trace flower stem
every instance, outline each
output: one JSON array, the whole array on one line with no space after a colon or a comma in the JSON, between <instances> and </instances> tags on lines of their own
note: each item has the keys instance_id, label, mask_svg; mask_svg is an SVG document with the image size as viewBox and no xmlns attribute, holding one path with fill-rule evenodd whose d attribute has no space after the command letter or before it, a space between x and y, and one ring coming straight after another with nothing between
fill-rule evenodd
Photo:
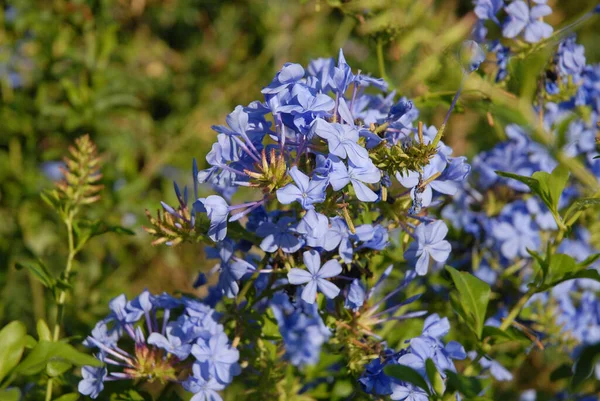
<instances>
[{"instance_id":1,"label":"flower stem","mask_svg":"<svg viewBox=\"0 0 600 401\"><path fill-rule=\"evenodd\" d=\"M72 210L65 219L65 224L67 228L68 240L68 247L69 251L65 268L62 275L64 279L68 282L70 273L73 265L73 261L78 250L74 246L73 223L75 213ZM59 293L57 301L57 306L52 339L56 343L60 338L60 334L67 292L63 289ZM53 380L51 377L48 381L46 391L45 401L52 401L53 385Z\"/></svg>"},{"instance_id":2,"label":"flower stem","mask_svg":"<svg viewBox=\"0 0 600 401\"><path fill-rule=\"evenodd\" d=\"M525 305L534 294L534 290L530 290L523 295L509 313L509 315L505 318L500 327L500 330L504 331L510 327L513 322L518 316Z\"/></svg>"},{"instance_id":3,"label":"flower stem","mask_svg":"<svg viewBox=\"0 0 600 401\"><path fill-rule=\"evenodd\" d=\"M383 49L383 43L382 39L378 39L376 48L378 61L379 73L380 77L384 79L385 81L387 78L386 76L385 67Z\"/></svg>"}]
</instances>

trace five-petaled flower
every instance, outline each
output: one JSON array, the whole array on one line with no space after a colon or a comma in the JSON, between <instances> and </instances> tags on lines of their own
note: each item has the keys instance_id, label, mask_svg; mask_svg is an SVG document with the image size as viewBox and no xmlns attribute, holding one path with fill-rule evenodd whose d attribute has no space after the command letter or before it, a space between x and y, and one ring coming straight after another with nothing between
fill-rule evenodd
<instances>
[{"instance_id":1,"label":"five-petaled flower","mask_svg":"<svg viewBox=\"0 0 600 401\"><path fill-rule=\"evenodd\" d=\"M328 261L321 267L321 259L319 253L313 250L310 250L303 253L303 261L309 271L297 268L292 268L288 274L288 279L291 284L295 285L306 284L302 292L302 299L309 304L313 304L316 298L317 288L328 298L333 299L339 294L340 290L337 286L325 279L336 277L342 272L342 268L338 261L334 259Z\"/></svg>"},{"instance_id":2,"label":"five-petaled flower","mask_svg":"<svg viewBox=\"0 0 600 401\"><path fill-rule=\"evenodd\" d=\"M297 200L305 210L314 209L313 204L323 202L325 199L325 190L329 181L327 178L322 178L316 177L311 179L305 174L299 170L296 165L289 170L289 174L294 181L295 185L291 183L282 188L278 189L276 193L278 201L283 204L289 204Z\"/></svg>"},{"instance_id":3,"label":"five-petaled flower","mask_svg":"<svg viewBox=\"0 0 600 401\"><path fill-rule=\"evenodd\" d=\"M443 221L439 220L429 224L422 224L416 227L414 231L414 240L406 251L404 255L407 261L416 265L416 272L420 275L426 275L429 266L430 256L437 262L443 262L448 259L451 249L450 243L444 239L448 233L448 229L446 225Z\"/></svg>"}]
</instances>

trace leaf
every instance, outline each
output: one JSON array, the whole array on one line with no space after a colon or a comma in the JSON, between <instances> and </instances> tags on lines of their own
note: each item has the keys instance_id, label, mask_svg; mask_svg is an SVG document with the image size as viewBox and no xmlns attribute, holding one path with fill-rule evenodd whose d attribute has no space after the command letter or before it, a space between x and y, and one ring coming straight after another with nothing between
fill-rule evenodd
<instances>
[{"instance_id":1,"label":"leaf","mask_svg":"<svg viewBox=\"0 0 600 401\"><path fill-rule=\"evenodd\" d=\"M560 198L568 180L569 174L568 169L560 165L559 165L550 174L546 172L537 172L533 173L532 177L538 180L542 194L543 194L542 199L546 198L549 199L550 205L547 204L552 211L557 211Z\"/></svg>"},{"instance_id":2,"label":"leaf","mask_svg":"<svg viewBox=\"0 0 600 401\"><path fill-rule=\"evenodd\" d=\"M465 376L455 372L446 369L447 381L449 388L462 394L466 397L469 398L477 397L481 393L483 389L482 383L477 378L473 377Z\"/></svg>"},{"instance_id":3,"label":"leaf","mask_svg":"<svg viewBox=\"0 0 600 401\"><path fill-rule=\"evenodd\" d=\"M78 366L88 365L98 367L103 364L97 359L87 354L81 352L77 350L72 346L68 344L60 342L51 342L41 340L33 349L21 363L17 366L16 371L21 374L26 375L33 375L38 373L44 369L49 361L53 359L62 360Z\"/></svg>"},{"instance_id":4,"label":"leaf","mask_svg":"<svg viewBox=\"0 0 600 401\"><path fill-rule=\"evenodd\" d=\"M440 395L440 396L444 394L445 388L444 382L435 365L433 361L428 358L425 363L426 371L430 383L431 383L432 387L436 394Z\"/></svg>"},{"instance_id":5,"label":"leaf","mask_svg":"<svg viewBox=\"0 0 600 401\"><path fill-rule=\"evenodd\" d=\"M55 401L75 401L79 399L80 395L79 393L67 393L69 394L65 394L54 400Z\"/></svg>"},{"instance_id":6,"label":"leaf","mask_svg":"<svg viewBox=\"0 0 600 401\"><path fill-rule=\"evenodd\" d=\"M497 174L503 177L514 179L523 183L529 187L533 193L539 196L556 218L558 215L558 205L560 197L568 180L568 170L561 165L555 168L551 174L546 172L540 171L533 173L532 177L528 177L506 172L496 171Z\"/></svg>"},{"instance_id":7,"label":"leaf","mask_svg":"<svg viewBox=\"0 0 600 401\"><path fill-rule=\"evenodd\" d=\"M41 261L29 263L24 263L16 262L15 266L17 270L26 269L33 273L36 278L46 287L52 289L54 286L56 281L53 275Z\"/></svg>"},{"instance_id":8,"label":"leaf","mask_svg":"<svg viewBox=\"0 0 600 401\"><path fill-rule=\"evenodd\" d=\"M578 263L570 256L565 254L554 254L550 256L550 261L547 267L547 274L542 284L537 286L536 292L543 292L563 282L575 279L585 278L594 280L600 282L600 273L594 269L586 269L588 263L592 263L596 258L587 258L584 262Z\"/></svg>"},{"instance_id":9,"label":"leaf","mask_svg":"<svg viewBox=\"0 0 600 401\"><path fill-rule=\"evenodd\" d=\"M426 394L431 394L429 387L427 383L420 373L408 366L397 364L389 365L384 368L384 371L386 375L390 376L402 381L410 383L422 389L428 393Z\"/></svg>"},{"instance_id":10,"label":"leaf","mask_svg":"<svg viewBox=\"0 0 600 401\"><path fill-rule=\"evenodd\" d=\"M112 394L110 398L111 401L152 401L153 399L149 394L145 393L140 393L134 390L127 390L124 392L116 394Z\"/></svg>"},{"instance_id":11,"label":"leaf","mask_svg":"<svg viewBox=\"0 0 600 401\"><path fill-rule=\"evenodd\" d=\"M38 338L39 340L43 340L50 341L51 339L51 333L49 328L47 324L43 319L39 319L37 323L37 330Z\"/></svg>"},{"instance_id":12,"label":"leaf","mask_svg":"<svg viewBox=\"0 0 600 401\"><path fill-rule=\"evenodd\" d=\"M56 377L61 375L68 370L72 368L72 364L63 360L59 359L50 360L46 366L46 370L47 374L51 377Z\"/></svg>"},{"instance_id":13,"label":"leaf","mask_svg":"<svg viewBox=\"0 0 600 401\"><path fill-rule=\"evenodd\" d=\"M463 308L467 316L467 322L478 338L481 338L488 304L490 296L490 286L486 283L467 272L460 272L450 266L445 266L449 272L460 296L458 300Z\"/></svg>"},{"instance_id":14,"label":"leaf","mask_svg":"<svg viewBox=\"0 0 600 401\"><path fill-rule=\"evenodd\" d=\"M25 347L26 335L26 327L21 321L12 321L0 330L0 382L20 361Z\"/></svg>"},{"instance_id":15,"label":"leaf","mask_svg":"<svg viewBox=\"0 0 600 401\"><path fill-rule=\"evenodd\" d=\"M0 401L19 401L21 398L21 391L17 388L12 387L14 388L3 389L5 390L0 390Z\"/></svg>"},{"instance_id":16,"label":"leaf","mask_svg":"<svg viewBox=\"0 0 600 401\"><path fill-rule=\"evenodd\" d=\"M579 357L575 363L573 377L571 381L571 389L574 390L578 388L582 384L591 376L594 370L596 363L600 358L600 343L588 346L581 350Z\"/></svg>"},{"instance_id":17,"label":"leaf","mask_svg":"<svg viewBox=\"0 0 600 401\"><path fill-rule=\"evenodd\" d=\"M583 199L578 199L571 204L565 213L563 219L568 224L566 225L571 225L575 223L578 213L588 208L593 207L600 206L600 198L581 198Z\"/></svg>"},{"instance_id":18,"label":"leaf","mask_svg":"<svg viewBox=\"0 0 600 401\"><path fill-rule=\"evenodd\" d=\"M553 382L563 379L567 378L572 377L573 373L572 365L565 363L556 368L550 375L550 380Z\"/></svg>"}]
</instances>

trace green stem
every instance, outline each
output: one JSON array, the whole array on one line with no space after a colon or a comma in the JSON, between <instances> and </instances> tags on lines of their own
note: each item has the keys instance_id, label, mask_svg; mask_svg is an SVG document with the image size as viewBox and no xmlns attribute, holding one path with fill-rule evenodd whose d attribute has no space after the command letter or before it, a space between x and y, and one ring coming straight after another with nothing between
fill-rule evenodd
<instances>
[{"instance_id":1,"label":"green stem","mask_svg":"<svg viewBox=\"0 0 600 401\"><path fill-rule=\"evenodd\" d=\"M74 242L73 227L74 212L70 212L64 221L67 228L68 240L68 247L69 251L65 268L63 272L62 277L67 281L69 280L69 276L72 269L75 256L79 250L75 248ZM64 307L66 300L67 290L61 290L58 295L55 321L52 339L56 343L60 338L61 327L64 311ZM45 401L52 401L53 384L53 380L51 377L48 381L46 391Z\"/></svg>"},{"instance_id":2,"label":"green stem","mask_svg":"<svg viewBox=\"0 0 600 401\"><path fill-rule=\"evenodd\" d=\"M380 77L386 80L385 64L384 59L383 47L383 43L382 39L378 39L376 48L377 54L378 64Z\"/></svg>"},{"instance_id":3,"label":"green stem","mask_svg":"<svg viewBox=\"0 0 600 401\"><path fill-rule=\"evenodd\" d=\"M524 294L510 312L508 316L505 318L500 327L500 330L504 331L510 327L513 322L518 316L525 305L534 294L534 291L530 290Z\"/></svg>"},{"instance_id":4,"label":"green stem","mask_svg":"<svg viewBox=\"0 0 600 401\"><path fill-rule=\"evenodd\" d=\"M72 269L74 259L77 252L74 245L73 226L73 214L70 214L65 221L67 227L68 239L68 245L69 251L65 269L62 275L64 279L68 281L70 273ZM64 305L66 300L67 290L61 290L58 297L57 304L57 310L55 324L53 334L53 341L57 341L60 337L60 333L63 315L64 313Z\"/></svg>"}]
</instances>

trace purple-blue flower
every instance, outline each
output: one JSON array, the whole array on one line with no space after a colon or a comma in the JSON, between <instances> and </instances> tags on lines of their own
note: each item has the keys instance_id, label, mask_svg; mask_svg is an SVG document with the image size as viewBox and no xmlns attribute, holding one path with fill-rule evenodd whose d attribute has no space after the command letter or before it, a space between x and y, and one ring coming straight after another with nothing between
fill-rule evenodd
<instances>
[{"instance_id":1,"label":"purple-blue flower","mask_svg":"<svg viewBox=\"0 0 600 401\"><path fill-rule=\"evenodd\" d=\"M523 38L530 43L535 43L547 38L552 34L553 28L548 24L539 19L552 13L552 9L546 4L546 0L533 0L536 4L530 9L526 2L522 0L516 0L509 4L505 9L508 15L503 27L503 36L509 38L514 38L524 31Z\"/></svg>"},{"instance_id":2,"label":"purple-blue flower","mask_svg":"<svg viewBox=\"0 0 600 401\"><path fill-rule=\"evenodd\" d=\"M428 269L430 258L438 262L444 262L448 259L451 250L451 246L449 242L445 240L448 230L446 225L443 221L439 220L432 223L426 224L421 224L414 229L414 240L406 251L404 255L407 261L414 265L416 272L420 275L425 275Z\"/></svg>"},{"instance_id":3,"label":"purple-blue flower","mask_svg":"<svg viewBox=\"0 0 600 401\"><path fill-rule=\"evenodd\" d=\"M107 375L107 371L106 367L100 367L84 366L81 370L81 374L83 379L79 382L78 386L78 390L81 394L89 396L93 399L97 398L99 394L104 388L104 381Z\"/></svg>"},{"instance_id":4,"label":"purple-blue flower","mask_svg":"<svg viewBox=\"0 0 600 401\"><path fill-rule=\"evenodd\" d=\"M290 183L276 191L278 201L283 204L289 204L295 201L299 202L305 210L312 209L314 208L313 203L322 203L325 199L325 190L329 181L327 178L323 178L315 177L311 179L305 174L299 170L295 165L289 170L289 174L293 179L295 184Z\"/></svg>"},{"instance_id":5,"label":"purple-blue flower","mask_svg":"<svg viewBox=\"0 0 600 401\"><path fill-rule=\"evenodd\" d=\"M328 142L328 148L330 153L343 159L349 158L355 165L359 165L370 160L366 149L358 144L359 134L358 130L352 126L335 123L329 123L321 119L316 119L313 125L314 133Z\"/></svg>"},{"instance_id":6,"label":"purple-blue flower","mask_svg":"<svg viewBox=\"0 0 600 401\"><path fill-rule=\"evenodd\" d=\"M364 202L375 202L378 198L377 194L365 184L374 184L379 182L381 178L381 174L379 170L369 159L357 166L352 161L348 161L348 166L336 156L330 156L332 163L332 170L329 177L331 186L335 191L339 191L351 182L357 198Z\"/></svg>"},{"instance_id":7,"label":"purple-blue flower","mask_svg":"<svg viewBox=\"0 0 600 401\"><path fill-rule=\"evenodd\" d=\"M206 198L200 198L196 201L195 206L196 212L205 212L210 220L210 224L208 234L211 239L216 242L224 240L227 233L227 220L229 213L229 205L221 196L215 195L211 195Z\"/></svg>"},{"instance_id":8,"label":"purple-blue flower","mask_svg":"<svg viewBox=\"0 0 600 401\"><path fill-rule=\"evenodd\" d=\"M226 386L224 383L220 383L216 378L212 377L208 380L203 377L201 371L201 366L199 363L195 363L192 368L193 374L186 380L182 383L184 389L194 394L190 401L222 401L222 398L217 391L223 390Z\"/></svg>"},{"instance_id":9,"label":"purple-blue flower","mask_svg":"<svg viewBox=\"0 0 600 401\"><path fill-rule=\"evenodd\" d=\"M196 358L200 366L200 370L202 377L206 378L207 374L216 379L221 383L227 384L231 382L234 376L238 375L242 371L238 363L239 357L239 351L231 346L227 337L224 333L219 333L212 336L207 340L200 338L192 347L191 352Z\"/></svg>"},{"instance_id":10,"label":"purple-blue flower","mask_svg":"<svg viewBox=\"0 0 600 401\"><path fill-rule=\"evenodd\" d=\"M268 221L261 224L256 231L258 235L264 238L260 245L261 249L266 252L274 252L279 248L288 253L296 252L302 246L302 242L295 234L290 225L297 220L291 217L282 217L275 223Z\"/></svg>"},{"instance_id":11,"label":"purple-blue flower","mask_svg":"<svg viewBox=\"0 0 600 401\"><path fill-rule=\"evenodd\" d=\"M342 272L342 268L338 261L334 259L328 261L321 267L321 259L319 253L313 250L303 252L303 261L308 270L296 268L292 268L288 274L288 279L290 284L297 285L306 284L302 292L302 299L309 304L313 304L316 298L317 288L328 298L333 299L339 294L340 290L337 286L325 279L336 277Z\"/></svg>"}]
</instances>

